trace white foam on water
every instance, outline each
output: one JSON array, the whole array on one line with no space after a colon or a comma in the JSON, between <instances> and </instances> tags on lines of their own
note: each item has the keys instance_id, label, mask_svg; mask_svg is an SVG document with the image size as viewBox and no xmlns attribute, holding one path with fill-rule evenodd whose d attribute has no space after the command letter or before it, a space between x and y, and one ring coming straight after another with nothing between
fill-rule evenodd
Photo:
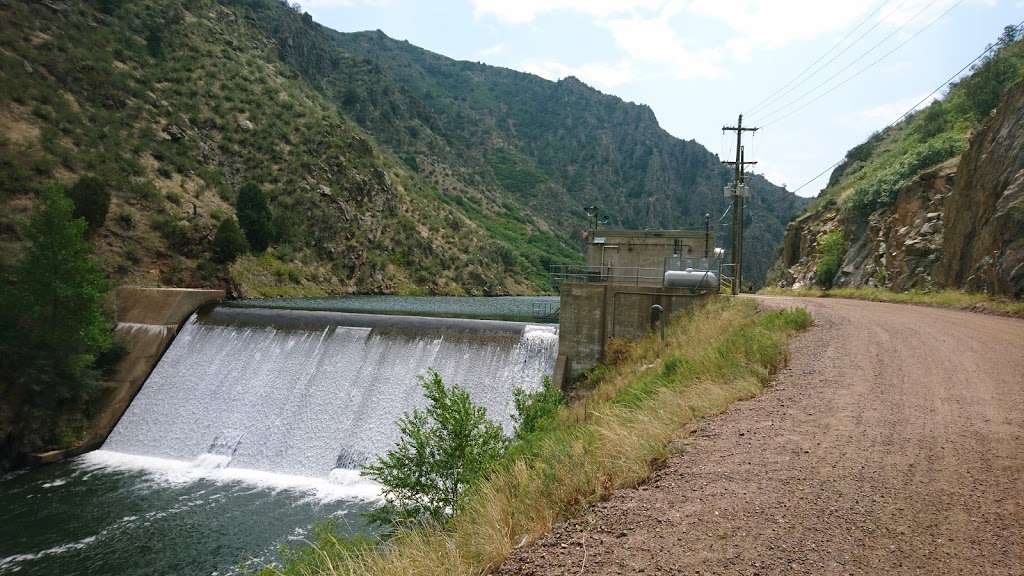
<instances>
[{"instance_id":1,"label":"white foam on water","mask_svg":"<svg viewBox=\"0 0 1024 576\"><path fill-rule=\"evenodd\" d=\"M374 501L380 498L380 485L362 476L358 470L335 469L330 472L328 479L275 473L252 469L227 467L230 458L211 454L203 454L192 461L188 461L127 454L101 449L83 455L76 460L91 469L126 471L140 471L147 474L157 484L179 485L205 480L221 483L242 483L257 490L292 491L310 496L321 502L344 500Z\"/></svg>"},{"instance_id":2,"label":"white foam on water","mask_svg":"<svg viewBox=\"0 0 1024 576\"><path fill-rule=\"evenodd\" d=\"M59 555L68 552L84 548L88 546L97 540L99 536L90 536L74 542L67 543L52 547L32 553L17 554L0 558L0 571L6 571L15 572L21 569L18 564L49 556Z\"/></svg>"},{"instance_id":3,"label":"white foam on water","mask_svg":"<svg viewBox=\"0 0 1024 576\"><path fill-rule=\"evenodd\" d=\"M458 384L509 434L513 429L513 389L537 390L553 371L558 339L556 326L524 324L520 334L501 332L476 333L453 323L423 334L381 332L362 327L333 326L308 330L228 326L199 322L194 315L182 328L101 449L81 458L86 467L143 470L156 482L183 483L202 479L250 484L253 490L296 490L320 500L358 499L378 500L380 487L360 475L357 469L389 450L399 438L398 421L408 411L427 405L417 378L430 369L439 371L447 385ZM141 326L123 326L124 330L150 330Z\"/></svg>"}]
</instances>

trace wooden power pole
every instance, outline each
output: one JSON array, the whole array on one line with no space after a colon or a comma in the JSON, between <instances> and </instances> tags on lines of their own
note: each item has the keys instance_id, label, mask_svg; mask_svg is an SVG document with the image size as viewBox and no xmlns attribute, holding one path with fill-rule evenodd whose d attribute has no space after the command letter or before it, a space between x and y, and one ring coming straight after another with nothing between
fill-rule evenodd
<instances>
[{"instance_id":1,"label":"wooden power pole","mask_svg":"<svg viewBox=\"0 0 1024 576\"><path fill-rule=\"evenodd\" d=\"M745 165L758 163L754 161L745 161L742 140L742 136L745 131L753 132L759 129L755 127L742 127L743 114L739 114L737 126L723 126L723 131L735 131L737 140L736 145L736 161L723 161L723 163L735 166L735 175L733 184L729 189L733 200L732 221L732 262L734 266L734 281L732 287L732 295L739 294L742 279L744 200L748 195L745 183Z\"/></svg>"}]
</instances>

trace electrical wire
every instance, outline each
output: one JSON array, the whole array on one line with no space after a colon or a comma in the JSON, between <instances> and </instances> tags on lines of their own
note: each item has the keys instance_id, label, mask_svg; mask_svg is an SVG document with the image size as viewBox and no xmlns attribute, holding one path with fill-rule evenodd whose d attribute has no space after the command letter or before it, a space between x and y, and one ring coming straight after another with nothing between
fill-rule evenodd
<instances>
[{"instance_id":1,"label":"electrical wire","mask_svg":"<svg viewBox=\"0 0 1024 576\"><path fill-rule=\"evenodd\" d=\"M827 56L845 42L853 33L867 22L886 4L887 0L884 0L862 20L855 26L848 31L846 35L789 81L749 109L745 114L752 115L765 106L790 93L832 62L833 62L881 24L885 18L880 19L871 27L855 40L801 81L791 87L790 86L812 69ZM906 0L902 0L890 15L900 8Z\"/></svg>"},{"instance_id":2,"label":"electrical wire","mask_svg":"<svg viewBox=\"0 0 1024 576\"><path fill-rule=\"evenodd\" d=\"M958 78L961 74L998 47L994 44L986 47L986 49L924 97L896 119L884 128L883 131L895 126L912 114L919 106L930 98L935 94ZM826 168L810 179L802 184L792 191L794 194L815 181L823 175L833 169L839 166L845 159L845 157ZM1024 32L1024 21L1021 21L1015 28L1016 33Z\"/></svg>"},{"instance_id":3,"label":"electrical wire","mask_svg":"<svg viewBox=\"0 0 1024 576\"><path fill-rule=\"evenodd\" d=\"M798 104L806 98L831 82L865 58L913 22L940 0L932 0L906 21L859 55L825 80L793 100L780 106L776 106L769 111L761 114L752 124L766 124L768 120L792 106ZM964 0L958 0L951 8L960 4ZM834 87L825 92L827 94L836 88Z\"/></svg>"},{"instance_id":4,"label":"electrical wire","mask_svg":"<svg viewBox=\"0 0 1024 576\"><path fill-rule=\"evenodd\" d=\"M765 123L764 126L770 126L788 118L805 109L825 96L836 90L863 74L900 49L923 32L928 29L944 17L955 8L961 4L964 0L959 0L940 15L921 28L901 43L868 65L813 99L807 102L798 108Z\"/></svg>"}]
</instances>

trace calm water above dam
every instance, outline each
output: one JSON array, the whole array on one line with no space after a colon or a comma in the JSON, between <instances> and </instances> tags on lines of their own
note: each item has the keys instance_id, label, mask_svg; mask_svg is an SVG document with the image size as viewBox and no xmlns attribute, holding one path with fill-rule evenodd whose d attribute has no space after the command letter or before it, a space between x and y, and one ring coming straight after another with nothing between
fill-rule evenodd
<instances>
[{"instance_id":1,"label":"calm water above dam","mask_svg":"<svg viewBox=\"0 0 1024 576\"><path fill-rule=\"evenodd\" d=\"M462 385L490 416L511 431L512 388L536 389L552 370L558 346L555 326L519 322L391 316L223 306L187 322L101 449L61 464L9 474L0 479L0 573L53 575L96 574L228 574L274 561L279 546L302 542L316 521L333 517L344 531L366 530L360 514L374 505L379 487L359 475L358 468L390 447L398 436L395 422L403 413L424 403L416 377L432 367L449 382Z\"/></svg>"}]
</instances>

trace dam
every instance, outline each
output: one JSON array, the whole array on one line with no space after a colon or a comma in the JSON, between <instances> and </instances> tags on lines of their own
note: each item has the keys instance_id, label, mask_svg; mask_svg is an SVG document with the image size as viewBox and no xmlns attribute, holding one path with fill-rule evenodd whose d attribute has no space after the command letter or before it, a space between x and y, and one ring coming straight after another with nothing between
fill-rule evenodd
<instances>
[{"instance_id":1,"label":"dam","mask_svg":"<svg viewBox=\"0 0 1024 576\"><path fill-rule=\"evenodd\" d=\"M554 369L559 341L556 325L506 320L431 317L220 305L189 316L100 449L61 463L0 477L0 573L39 574L93 574L233 573L274 561L278 547L308 538L311 524L329 517L337 522L341 532L367 529L359 514L373 507L379 488L359 474L359 468L384 452L398 439L397 419L425 403L416 377L436 369L447 384L458 384L508 432L512 432L513 388L538 389Z\"/></svg>"}]
</instances>

